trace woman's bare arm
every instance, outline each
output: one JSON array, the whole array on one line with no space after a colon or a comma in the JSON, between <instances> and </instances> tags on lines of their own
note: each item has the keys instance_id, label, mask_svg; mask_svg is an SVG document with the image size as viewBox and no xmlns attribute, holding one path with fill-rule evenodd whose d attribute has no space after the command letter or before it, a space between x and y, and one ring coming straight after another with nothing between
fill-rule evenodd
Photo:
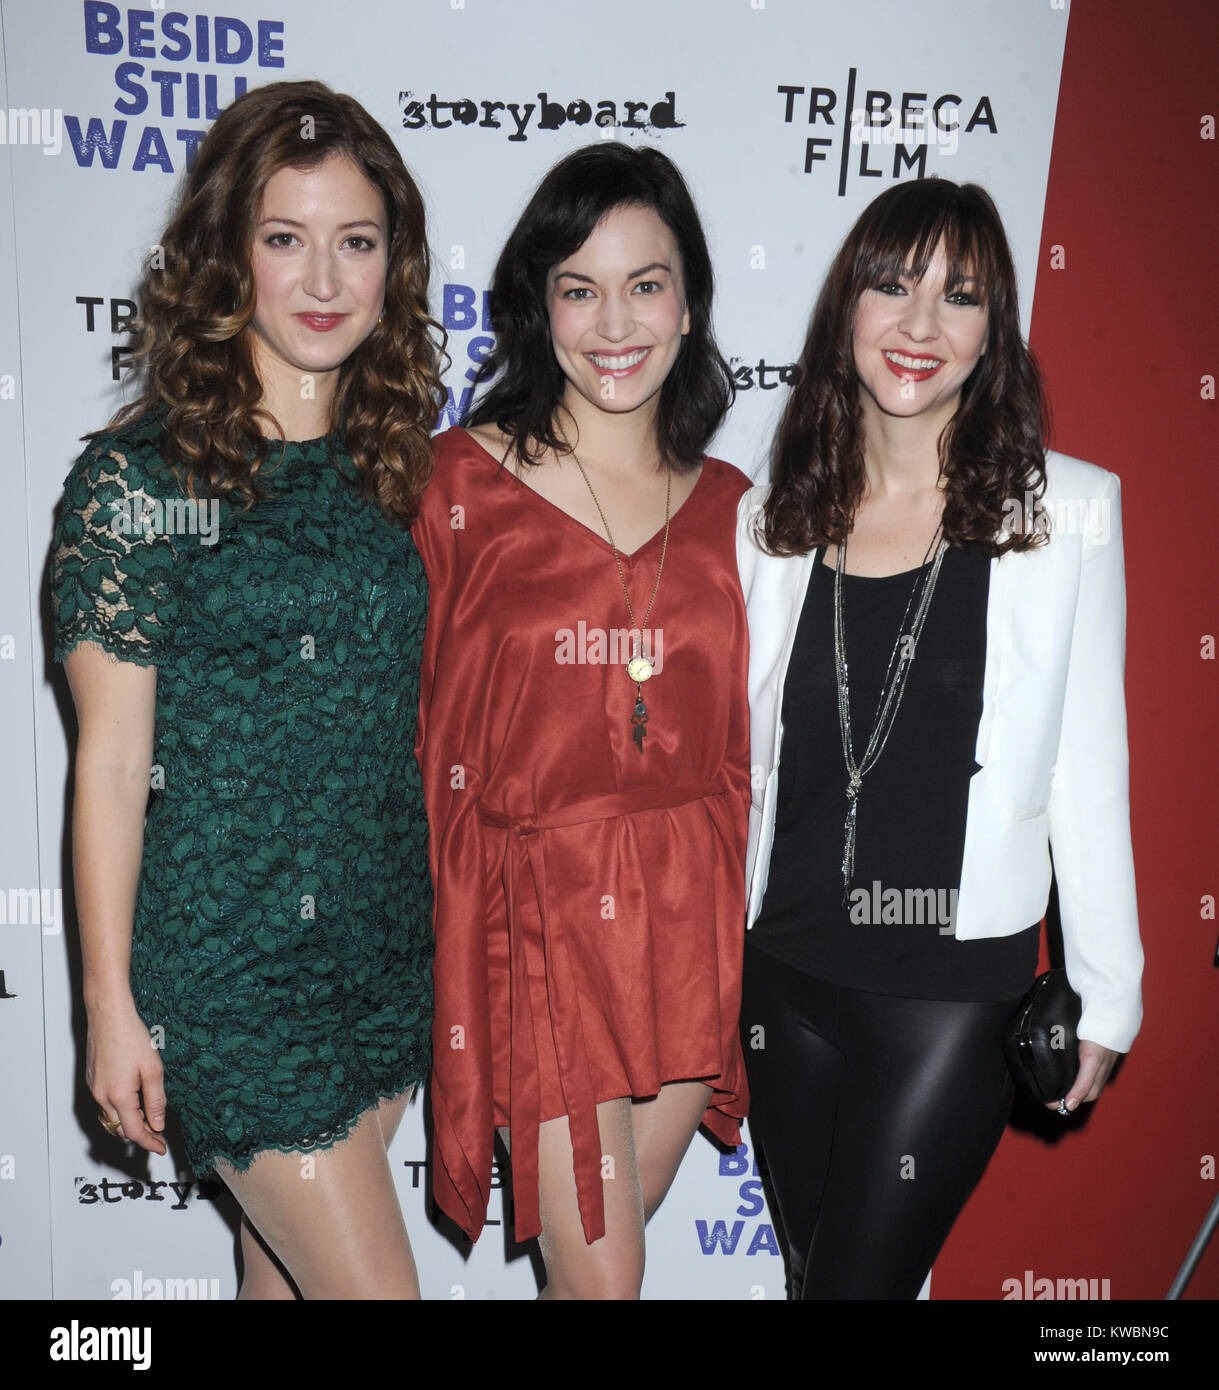
<instances>
[{"instance_id":1,"label":"woman's bare arm","mask_svg":"<svg viewBox=\"0 0 1219 1390\"><path fill-rule=\"evenodd\" d=\"M125 1137L149 1150L164 1153L163 1129L165 1106L160 1055L136 1009L129 980L133 912L142 856L143 824L149 788L155 717L156 668L113 658L95 643L81 642L66 657L65 668L77 710L78 728L72 822L74 883L81 938L88 1031L86 1081L103 1114L120 1119Z\"/></svg>"}]
</instances>

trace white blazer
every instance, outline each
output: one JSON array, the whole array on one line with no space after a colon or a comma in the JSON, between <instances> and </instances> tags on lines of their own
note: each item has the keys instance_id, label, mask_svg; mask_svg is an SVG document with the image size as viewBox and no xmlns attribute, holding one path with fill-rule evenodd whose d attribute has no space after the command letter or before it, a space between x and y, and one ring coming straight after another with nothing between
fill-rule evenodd
<instances>
[{"instance_id":1,"label":"white blazer","mask_svg":"<svg viewBox=\"0 0 1219 1390\"><path fill-rule=\"evenodd\" d=\"M974 757L981 769L971 778L955 930L958 939L1011 935L1043 919L1053 875L1057 879L1066 971L1083 1004L1079 1037L1127 1052L1140 1025L1142 965L1129 820L1127 735L1124 694L1125 596L1119 481L1115 474L1050 451L1043 504L1050 520L1050 543L991 560L982 709ZM738 515L738 564L749 618L752 797L746 867L748 927L754 925L766 890L774 831L782 734L781 711L787 667L816 553L777 558L762 552L751 533L769 488L760 485L743 494Z\"/></svg>"}]
</instances>

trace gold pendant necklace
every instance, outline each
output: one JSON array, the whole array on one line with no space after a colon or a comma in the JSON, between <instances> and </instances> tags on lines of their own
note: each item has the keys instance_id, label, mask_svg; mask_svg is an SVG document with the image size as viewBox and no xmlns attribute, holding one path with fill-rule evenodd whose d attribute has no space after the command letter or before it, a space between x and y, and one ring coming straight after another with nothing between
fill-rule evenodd
<instances>
[{"instance_id":1,"label":"gold pendant necklace","mask_svg":"<svg viewBox=\"0 0 1219 1390\"><path fill-rule=\"evenodd\" d=\"M653 666L649 659L641 652L633 657L626 663L626 668L629 678L639 683L647 681L653 675Z\"/></svg>"},{"instance_id":2,"label":"gold pendant necklace","mask_svg":"<svg viewBox=\"0 0 1219 1390\"><path fill-rule=\"evenodd\" d=\"M662 551L652 592L642 626L636 625L630 596L619 552L615 544L609 524L584 467L573 449L571 453L593 498L613 552L631 624L631 634L638 633L638 646L624 666L629 678L636 685L636 698L632 714L633 738L641 754L649 716L642 694L642 685L656 673L653 663L643 652L643 632L647 626L656 597L667 550L671 512L672 468L667 464L666 507Z\"/></svg>"}]
</instances>

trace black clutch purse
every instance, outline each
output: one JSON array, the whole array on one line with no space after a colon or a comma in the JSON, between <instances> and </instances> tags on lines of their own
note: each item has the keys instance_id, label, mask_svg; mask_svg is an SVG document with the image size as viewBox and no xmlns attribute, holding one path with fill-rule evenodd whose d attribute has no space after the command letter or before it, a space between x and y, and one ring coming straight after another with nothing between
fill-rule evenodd
<instances>
[{"instance_id":1,"label":"black clutch purse","mask_svg":"<svg viewBox=\"0 0 1219 1390\"><path fill-rule=\"evenodd\" d=\"M1060 1100L1066 1096L1077 1076L1079 1064L1077 1030L1082 1007L1080 998L1071 987L1064 969L1059 968L1042 973L1024 997L1003 1036L1004 1051L1019 1094L1026 1099L1043 1104Z\"/></svg>"}]
</instances>

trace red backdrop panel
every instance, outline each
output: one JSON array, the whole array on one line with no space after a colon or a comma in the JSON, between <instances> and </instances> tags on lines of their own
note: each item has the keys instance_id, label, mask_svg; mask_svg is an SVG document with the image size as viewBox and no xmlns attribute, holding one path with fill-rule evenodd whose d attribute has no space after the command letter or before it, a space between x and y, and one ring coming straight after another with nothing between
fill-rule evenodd
<instances>
[{"instance_id":1,"label":"red backdrop panel","mask_svg":"<svg viewBox=\"0 0 1219 1390\"><path fill-rule=\"evenodd\" d=\"M1204 635L1218 635L1216 537L1219 533L1219 402L1206 398L1203 377L1219 375L1219 297L1216 293L1219 140L1203 138L1205 117L1219 118L1219 8L1212 1L1075 0L1069 23L1032 324L1032 346L1044 370L1054 413L1054 447L1113 470L1122 478L1128 596L1127 686L1132 768L1131 798L1141 928L1147 957L1144 1027L1116 1080L1083 1123L1070 1122L1056 1142L1011 1127L935 1267L935 1298L1002 1298L1005 1278L1108 1278L1111 1298L1162 1299L1219 1185L1211 1170L1219 1154L1219 973L1213 966L1218 924L1203 915L1203 896L1216 893L1217 662L1203 658ZM1219 1235L1188 1288L1188 1299L1219 1297Z\"/></svg>"}]
</instances>

